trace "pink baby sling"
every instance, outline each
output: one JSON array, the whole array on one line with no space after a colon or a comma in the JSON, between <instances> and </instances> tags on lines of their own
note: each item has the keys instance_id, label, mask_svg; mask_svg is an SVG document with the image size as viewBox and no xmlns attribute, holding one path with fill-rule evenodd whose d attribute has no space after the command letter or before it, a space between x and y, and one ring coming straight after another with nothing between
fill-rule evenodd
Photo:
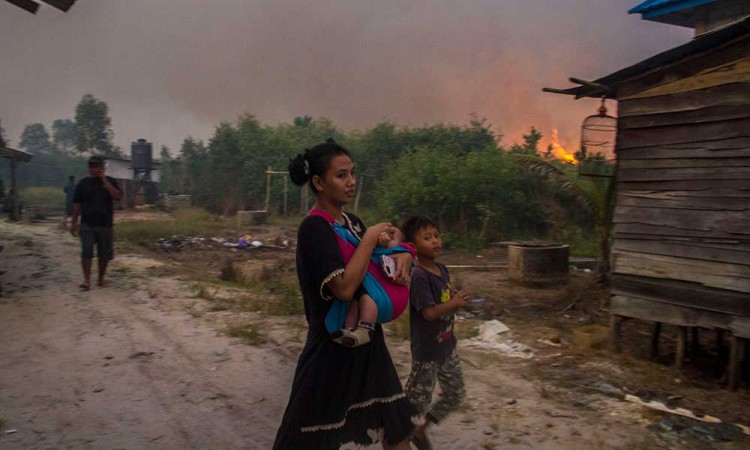
<instances>
[{"instance_id":1,"label":"pink baby sling","mask_svg":"<svg viewBox=\"0 0 750 450\"><path fill-rule=\"evenodd\" d=\"M408 244L401 244L392 248L375 248L362 284L368 295L372 297L378 309L377 323L386 323L396 319L404 312L409 301L409 289L407 285L399 285L394 282L386 275L381 266L382 256L397 253L406 252L415 253L413 247ZM356 249L360 239L333 219L331 215L324 211L315 209L308 214L324 218L333 228L342 258L345 264L350 260ZM343 328L350 302L334 299L326 318L326 328L330 333Z\"/></svg>"}]
</instances>

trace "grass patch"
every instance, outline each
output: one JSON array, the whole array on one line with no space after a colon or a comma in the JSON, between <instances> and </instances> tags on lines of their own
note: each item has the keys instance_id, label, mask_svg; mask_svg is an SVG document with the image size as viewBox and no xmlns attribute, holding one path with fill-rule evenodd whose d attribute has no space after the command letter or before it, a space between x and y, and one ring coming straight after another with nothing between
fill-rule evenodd
<instances>
[{"instance_id":1,"label":"grass patch","mask_svg":"<svg viewBox=\"0 0 750 450\"><path fill-rule=\"evenodd\" d=\"M578 236L568 242L570 249L570 254L575 256L584 257L593 257L591 258L599 257L599 244L598 239L596 239L594 235L585 236Z\"/></svg>"},{"instance_id":2,"label":"grass patch","mask_svg":"<svg viewBox=\"0 0 750 450\"><path fill-rule=\"evenodd\" d=\"M31 204L51 204L53 205L58 204L62 206L64 202L65 196L61 188L59 187L43 187L38 186L34 187L29 187L21 190L21 198L24 203L28 205Z\"/></svg>"},{"instance_id":3,"label":"grass patch","mask_svg":"<svg viewBox=\"0 0 750 450\"><path fill-rule=\"evenodd\" d=\"M245 342L251 345L258 345L267 342L267 337L255 326L251 324L246 324L242 325L229 325L226 330L227 335L231 337L240 338Z\"/></svg>"},{"instance_id":4,"label":"grass patch","mask_svg":"<svg viewBox=\"0 0 750 450\"><path fill-rule=\"evenodd\" d=\"M221 301L213 301L209 304L208 311L212 312L225 311L231 309L231 305L227 302Z\"/></svg>"},{"instance_id":5,"label":"grass patch","mask_svg":"<svg viewBox=\"0 0 750 450\"><path fill-rule=\"evenodd\" d=\"M139 245L152 245L160 239L167 239L177 235L189 236L218 234L223 231L234 230L234 223L224 222L204 210L197 208L190 208L177 211L170 217L166 219L146 220L117 223L117 238Z\"/></svg>"}]
</instances>

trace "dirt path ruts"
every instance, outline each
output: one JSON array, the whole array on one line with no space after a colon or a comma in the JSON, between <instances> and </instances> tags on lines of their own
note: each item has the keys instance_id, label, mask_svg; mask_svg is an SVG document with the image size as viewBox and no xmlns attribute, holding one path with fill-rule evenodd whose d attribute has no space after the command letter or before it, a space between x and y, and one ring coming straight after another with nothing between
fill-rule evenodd
<instances>
[{"instance_id":1,"label":"dirt path ruts","mask_svg":"<svg viewBox=\"0 0 750 450\"><path fill-rule=\"evenodd\" d=\"M113 286L84 293L75 289L80 276L75 240L54 227L28 227L1 223L5 248L2 254L3 286L6 296L0 300L0 419L2 423L0 449L92 448L269 449L286 398L290 374L278 367L290 363L276 356L273 349L228 344L228 340L173 305L173 311L157 306L143 293L142 284L161 281L112 272Z\"/></svg>"}]
</instances>

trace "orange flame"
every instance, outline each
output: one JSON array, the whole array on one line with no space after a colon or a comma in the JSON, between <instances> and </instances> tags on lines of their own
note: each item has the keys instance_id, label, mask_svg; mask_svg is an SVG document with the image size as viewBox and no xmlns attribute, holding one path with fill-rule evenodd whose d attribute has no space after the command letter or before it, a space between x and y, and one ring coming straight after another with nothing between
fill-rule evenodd
<instances>
[{"instance_id":1,"label":"orange flame","mask_svg":"<svg viewBox=\"0 0 750 450\"><path fill-rule=\"evenodd\" d=\"M577 164L578 162L573 152L566 150L560 143L557 129L552 129L551 138L551 142L552 154L557 158L568 163Z\"/></svg>"}]
</instances>

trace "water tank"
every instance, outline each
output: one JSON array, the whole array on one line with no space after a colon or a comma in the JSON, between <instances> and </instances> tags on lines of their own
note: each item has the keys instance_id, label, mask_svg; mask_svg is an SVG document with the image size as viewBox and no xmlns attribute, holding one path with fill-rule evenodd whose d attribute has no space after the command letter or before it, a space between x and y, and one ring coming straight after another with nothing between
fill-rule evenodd
<instances>
[{"instance_id":1,"label":"water tank","mask_svg":"<svg viewBox=\"0 0 750 450\"><path fill-rule=\"evenodd\" d=\"M148 142L144 139L139 139L131 144L131 154L132 170L152 170L152 158L153 150L152 143Z\"/></svg>"},{"instance_id":2,"label":"water tank","mask_svg":"<svg viewBox=\"0 0 750 450\"><path fill-rule=\"evenodd\" d=\"M569 246L557 243L540 243L518 242L508 245L508 258L509 274L511 278L524 284L533 286L538 285L547 285L567 283L569 278Z\"/></svg>"}]
</instances>

